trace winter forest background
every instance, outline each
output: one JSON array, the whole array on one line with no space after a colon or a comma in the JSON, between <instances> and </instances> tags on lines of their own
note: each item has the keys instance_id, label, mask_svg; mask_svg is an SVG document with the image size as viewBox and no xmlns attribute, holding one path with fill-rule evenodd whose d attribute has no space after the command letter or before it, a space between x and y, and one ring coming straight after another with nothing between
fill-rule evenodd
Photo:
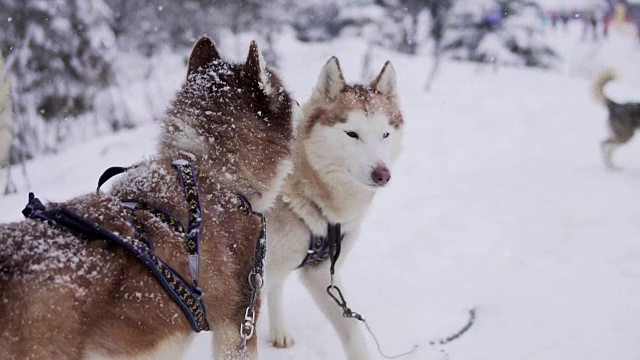
<instances>
[{"instance_id":1,"label":"winter forest background","mask_svg":"<svg viewBox=\"0 0 640 360\"><path fill-rule=\"evenodd\" d=\"M54 152L69 143L149 122L160 115L166 105L167 91L161 79L170 71L168 58L184 62L194 40L202 34L209 34L229 53L240 57L245 44L241 41L242 35L257 39L270 66L278 68L280 54L274 45L282 37L292 36L304 43L326 42L339 37L356 37L369 44L363 59L362 79L371 76L368 61L370 53L380 48L437 60L425 68L425 73L431 72L426 88L430 86L441 58L554 69L562 60L549 45L549 29L564 16L571 20L584 20L588 16L597 17L598 21L613 17L614 5L635 6L626 2L587 0L578 1L484 0L277 0L271 1L249 0L189 0L176 2L164 0L0 0L0 21L4 22L0 34L0 48L12 85L14 121L9 163L20 162L42 153Z\"/></svg>"}]
</instances>

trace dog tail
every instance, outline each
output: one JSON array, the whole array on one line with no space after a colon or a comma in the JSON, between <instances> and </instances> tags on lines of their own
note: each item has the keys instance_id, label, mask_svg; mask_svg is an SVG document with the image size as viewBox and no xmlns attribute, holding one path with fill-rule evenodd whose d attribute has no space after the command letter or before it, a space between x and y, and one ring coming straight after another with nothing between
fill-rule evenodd
<instances>
[{"instance_id":1,"label":"dog tail","mask_svg":"<svg viewBox=\"0 0 640 360\"><path fill-rule=\"evenodd\" d=\"M605 71L598 76L595 82L593 87L594 95L597 101L603 105L608 106L612 101L605 95L604 90L605 85L609 82L613 80L618 78L617 74L612 69Z\"/></svg>"}]
</instances>

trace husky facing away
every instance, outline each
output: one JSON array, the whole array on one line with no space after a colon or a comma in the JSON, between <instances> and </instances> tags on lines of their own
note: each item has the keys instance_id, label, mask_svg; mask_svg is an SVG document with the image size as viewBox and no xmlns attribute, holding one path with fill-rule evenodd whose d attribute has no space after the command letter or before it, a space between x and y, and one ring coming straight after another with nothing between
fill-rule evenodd
<instances>
[{"instance_id":1,"label":"husky facing away","mask_svg":"<svg viewBox=\"0 0 640 360\"><path fill-rule=\"evenodd\" d=\"M330 268L325 240L328 235L328 223L341 224L343 239L342 254L337 263L338 268L357 239L361 224L377 190L385 186L391 178L390 167L400 153L403 122L396 91L396 73L388 61L375 80L368 86L346 84L337 58L333 57L323 67L310 99L303 107L304 117L299 129L294 158L294 171L287 179L275 206L267 213L268 229L266 272L271 341L275 347L290 347L294 342L284 325L283 284L292 271L299 269L301 278L321 310L337 331L349 359L370 359L364 338L356 320L342 317L342 311L327 294L326 289L330 282ZM337 273L333 283L340 286L340 279Z\"/></svg>"},{"instance_id":2,"label":"husky facing away","mask_svg":"<svg viewBox=\"0 0 640 360\"><path fill-rule=\"evenodd\" d=\"M88 194L57 204L47 204L47 208L63 208L119 236L132 238L141 224L156 254L187 280L191 271L184 235L160 220L156 213L136 207L133 227L131 212L125 212L122 201L134 201L171 214L184 225L192 218L192 210L174 165L187 163L193 165L195 185L200 194L201 218L198 283L207 321L213 330L214 354L217 359L238 359L241 342L239 329L250 299L247 278L252 269L257 240L262 229L260 216L250 211L239 195L250 201L254 211L265 211L271 206L292 166L295 119L301 117L301 111L274 73L267 70L255 43L251 44L246 64L230 64L221 59L211 39L202 36L195 45L189 58L187 79L168 110L155 156L133 167L115 183L110 194ZM91 239L45 221L27 220L0 226L0 359L179 359L195 334L187 317L142 262L123 248L107 241ZM257 344L255 335L248 343L246 358L257 359Z\"/></svg>"},{"instance_id":3,"label":"husky facing away","mask_svg":"<svg viewBox=\"0 0 640 360\"><path fill-rule=\"evenodd\" d=\"M604 92L604 88L607 83L617 78L616 74L610 70L602 73L597 79L594 85L594 94L599 103L606 107L608 111L608 123L610 131L610 136L601 143L601 148L604 161L607 168L612 169L616 168L612 160L613 151L630 140L633 136L636 129L640 127L640 103L617 103L607 97Z\"/></svg>"}]
</instances>

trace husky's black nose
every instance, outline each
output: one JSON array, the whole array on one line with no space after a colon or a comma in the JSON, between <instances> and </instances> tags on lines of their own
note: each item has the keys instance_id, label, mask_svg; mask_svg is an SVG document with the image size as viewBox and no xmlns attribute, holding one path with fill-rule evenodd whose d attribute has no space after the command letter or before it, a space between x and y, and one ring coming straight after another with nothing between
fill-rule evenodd
<instances>
[{"instance_id":1,"label":"husky's black nose","mask_svg":"<svg viewBox=\"0 0 640 360\"><path fill-rule=\"evenodd\" d=\"M373 183L377 186L382 186L386 185L389 181L391 176L389 169L385 166L379 165L375 168L374 168L371 174L371 179L372 177Z\"/></svg>"}]
</instances>

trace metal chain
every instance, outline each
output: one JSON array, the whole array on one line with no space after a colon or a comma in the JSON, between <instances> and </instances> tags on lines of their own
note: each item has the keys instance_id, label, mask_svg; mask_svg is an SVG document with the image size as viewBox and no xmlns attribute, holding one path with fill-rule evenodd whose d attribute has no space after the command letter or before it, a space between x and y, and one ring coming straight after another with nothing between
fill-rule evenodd
<instances>
[{"instance_id":1,"label":"metal chain","mask_svg":"<svg viewBox=\"0 0 640 360\"><path fill-rule=\"evenodd\" d=\"M239 359L244 360L245 359L247 348L247 343L253 336L255 328L255 322L256 316L255 305L258 294L263 285L263 280L261 275L253 271L249 274L248 281L251 290L250 301L248 306L245 311L245 315L243 320L240 325L240 335L242 340L239 352Z\"/></svg>"},{"instance_id":2,"label":"metal chain","mask_svg":"<svg viewBox=\"0 0 640 360\"><path fill-rule=\"evenodd\" d=\"M266 252L266 220L263 214L259 213L253 213L260 216L261 220L261 231L256 248L254 262L254 266L252 270L249 274L247 280L251 291L249 304L246 309L244 318L240 325L241 345L239 351L239 359L244 360L246 356L247 346L248 341L253 337L255 329L256 311L255 306L258 295L264 284L263 278L264 270L264 260Z\"/></svg>"}]
</instances>

